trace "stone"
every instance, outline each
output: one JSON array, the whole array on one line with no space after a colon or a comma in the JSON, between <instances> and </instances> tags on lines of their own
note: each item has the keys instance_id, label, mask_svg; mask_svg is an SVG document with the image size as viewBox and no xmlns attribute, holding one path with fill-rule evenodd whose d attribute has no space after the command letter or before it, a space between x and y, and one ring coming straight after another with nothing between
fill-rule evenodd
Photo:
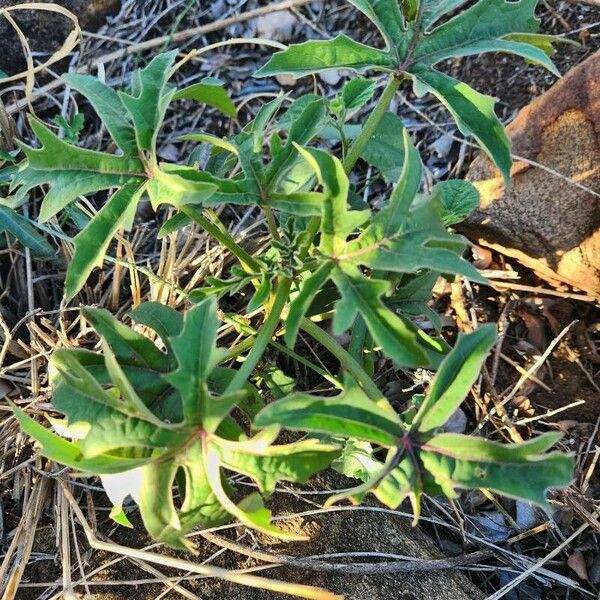
<instances>
[{"instance_id":1,"label":"stone","mask_svg":"<svg viewBox=\"0 0 600 600\"><path fill-rule=\"evenodd\" d=\"M447 558L438 548L431 537L419 527L413 528L408 517L386 511L379 512L372 501L366 509L300 514L315 508L289 493L275 493L267 504L274 514L279 516L288 515L289 519L278 521L277 525L288 531L307 536L308 541L292 542L282 541L257 532L242 537L239 542L247 547L257 546L276 554L303 557L359 552L386 553L426 560ZM465 574L456 567L444 570L371 575L334 574L287 566L253 573L287 582L307 584L324 588L349 600L482 600L486 597ZM184 583L188 590L204 600L284 600L291 596L255 589L216 579L199 579ZM198 547L198 562L209 558L209 564L229 569L245 569L261 563L230 550L214 558L217 547L200 535L193 538ZM359 483L328 471L302 486L305 492L344 488ZM134 530L121 528L111 537L115 542L129 546L139 547L147 543L147 538L137 539L143 529L137 515L131 514ZM124 560L110 576L114 579L136 579L145 577L144 571L131 571L131 566ZM154 600L162 589L141 585L134 596L138 600ZM348 556L329 557L328 562L378 562L376 557ZM123 600L125 591L112 587L94 598L101 600ZM219 535L235 540L245 528L236 528L231 531L217 531ZM451 556L476 551L476 546L468 550L454 544ZM95 568L103 559L96 554L89 567ZM324 500L324 495L308 496L311 500ZM444 528L438 528L441 539L447 539Z\"/></svg>"},{"instance_id":2,"label":"stone","mask_svg":"<svg viewBox=\"0 0 600 600\"><path fill-rule=\"evenodd\" d=\"M499 172L486 156L480 154L471 165L468 176L481 193L480 207L460 227L461 231L474 241L514 258L554 286L560 287L566 284L600 299L600 50L562 77L549 91L522 110L506 130L513 144L513 154L543 165L546 169L517 160L512 171L512 189L507 188ZM565 181L566 176L578 185Z\"/></svg>"},{"instance_id":3,"label":"stone","mask_svg":"<svg viewBox=\"0 0 600 600\"><path fill-rule=\"evenodd\" d=\"M53 52L60 47L72 29L72 24L68 19L61 15L49 12L17 10L10 13L28 39L33 52ZM50 2L61 6L69 10L79 18L81 29L94 30L101 26L108 15L113 14L118 10L121 4L121 0L50 0ZM26 68L26 64L21 44L15 31L9 22L4 17L0 16L0 70L10 75L21 72ZM30 3L35 0L0 0L0 9L23 3Z\"/></svg>"},{"instance_id":4,"label":"stone","mask_svg":"<svg viewBox=\"0 0 600 600\"><path fill-rule=\"evenodd\" d=\"M286 42L292 39L293 35L293 29L298 19L291 13L287 11L276 12L260 16L255 21L257 37L277 41Z\"/></svg>"}]
</instances>

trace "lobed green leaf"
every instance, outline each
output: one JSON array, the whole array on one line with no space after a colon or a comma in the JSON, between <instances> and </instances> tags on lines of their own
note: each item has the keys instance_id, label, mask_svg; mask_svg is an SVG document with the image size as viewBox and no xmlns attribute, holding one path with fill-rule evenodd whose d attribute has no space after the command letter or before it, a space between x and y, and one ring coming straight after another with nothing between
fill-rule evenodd
<instances>
[{"instance_id":1,"label":"lobed green leaf","mask_svg":"<svg viewBox=\"0 0 600 600\"><path fill-rule=\"evenodd\" d=\"M482 326L469 335L460 334L456 344L452 351L446 357L440 366L433 383L411 426L412 430L424 432L432 431L443 426L454 413L466 397L479 374L482 366L496 340L496 330L494 325L489 324Z\"/></svg>"},{"instance_id":2,"label":"lobed green leaf","mask_svg":"<svg viewBox=\"0 0 600 600\"><path fill-rule=\"evenodd\" d=\"M403 434L403 426L395 413L370 400L360 388L353 386L337 397L322 397L301 393L294 393L265 407L254 419L254 424L259 427L281 426L294 431L308 431L361 439L392 448Z\"/></svg>"},{"instance_id":3,"label":"lobed green leaf","mask_svg":"<svg viewBox=\"0 0 600 600\"><path fill-rule=\"evenodd\" d=\"M393 70L397 61L391 53L381 51L354 41L344 35L340 35L332 40L322 41L310 41L291 46L285 50L275 53L269 61L253 75L257 77L266 77L284 73L299 77L327 70L338 69L351 69L358 72L364 72L374 69Z\"/></svg>"}]
</instances>

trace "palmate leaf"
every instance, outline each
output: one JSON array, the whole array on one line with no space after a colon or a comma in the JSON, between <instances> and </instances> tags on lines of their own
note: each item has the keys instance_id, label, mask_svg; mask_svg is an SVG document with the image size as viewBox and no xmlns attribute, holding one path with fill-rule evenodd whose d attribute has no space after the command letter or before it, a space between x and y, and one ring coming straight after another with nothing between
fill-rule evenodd
<instances>
[{"instance_id":1,"label":"palmate leaf","mask_svg":"<svg viewBox=\"0 0 600 600\"><path fill-rule=\"evenodd\" d=\"M285 340L289 347L293 348L295 345L302 318L306 315L311 304L319 291L330 278L334 267L333 263L325 262L307 279L302 282L299 294L291 301L288 315L286 319Z\"/></svg>"},{"instance_id":2,"label":"palmate leaf","mask_svg":"<svg viewBox=\"0 0 600 600\"><path fill-rule=\"evenodd\" d=\"M262 153L265 129L272 120L283 102L283 95L262 107L257 116L241 133L226 139L204 133L193 133L182 136L184 140L210 144L229 153L239 162L243 175L228 180L207 172L199 172L192 169L170 168L168 172L175 172L189 180L215 185L214 193L202 201L203 206L211 206L224 203L246 205L266 205L286 213L301 216L311 216L320 214L321 195L305 191L299 191L300 185L292 185L292 191L286 189L287 178L299 162L298 144L307 144L320 132L327 117L327 105L323 99L306 94L301 100L294 103L284 116L294 115L286 120L285 128L278 122L277 127L287 129L286 144L280 143L268 165L264 164ZM167 190L167 197L173 193Z\"/></svg>"},{"instance_id":3,"label":"palmate leaf","mask_svg":"<svg viewBox=\"0 0 600 600\"><path fill-rule=\"evenodd\" d=\"M364 46L344 37L326 41L313 41L291 46L285 50L277 53L256 73L257 78L284 73L301 76L329 69L351 68L361 73L370 70L403 72L413 79L416 93L432 92L449 109L463 134L474 136L508 180L511 166L510 145L495 114L493 100L476 92L465 84L444 75L434 69L434 65L446 58L491 52L503 52L519 55L529 61L543 66L557 76L558 71L547 55L548 41L542 43L531 36L537 31L538 23L534 14L537 0L481 0L436 28L431 28L440 18L465 4L465 0L424 0L402 17L399 0L348 0L366 15L380 31L388 47L383 51Z\"/></svg>"},{"instance_id":4,"label":"palmate leaf","mask_svg":"<svg viewBox=\"0 0 600 600\"><path fill-rule=\"evenodd\" d=\"M38 120L31 117L30 126L43 147L38 150L19 143L27 159L24 165L15 176L11 185L11 190L17 190L15 194L15 202L20 202L33 187L45 184L50 185L50 191L45 197L40 210L40 221L45 222L81 195L121 186L134 178L142 182L145 176L143 165L138 158L117 156L79 148L60 139Z\"/></svg>"},{"instance_id":5,"label":"palmate leaf","mask_svg":"<svg viewBox=\"0 0 600 600\"><path fill-rule=\"evenodd\" d=\"M410 138L408 131L403 129L403 154L405 158L400 178L392 193L389 202L371 221L369 226L357 240L348 246L346 257L351 262L390 272L415 273L425 268L442 273L455 273L476 281L485 282L476 269L461 256L467 244L465 239L447 232L443 216L450 210L442 204L443 200L436 194L430 199L413 206L422 176L422 165L420 157ZM473 190L478 202L478 193L470 183L449 181L438 189L440 197L445 186L452 189ZM446 198L457 200L448 188Z\"/></svg>"},{"instance_id":6,"label":"palmate leaf","mask_svg":"<svg viewBox=\"0 0 600 600\"><path fill-rule=\"evenodd\" d=\"M417 208L406 218L404 226L396 234L388 236L374 236L374 231L367 230L356 242L350 246L345 258L350 262L389 272L408 273L416 273L425 268L440 273L452 273L466 277L473 281L485 283L485 278L466 260L461 256L467 247L466 239L449 233L441 226L443 222L439 209L430 202Z\"/></svg>"},{"instance_id":7,"label":"palmate leaf","mask_svg":"<svg viewBox=\"0 0 600 600\"><path fill-rule=\"evenodd\" d=\"M287 429L329 435L336 441L345 440L344 452L333 464L334 468L347 475L361 480L364 484L329 498L328 504L347 498L359 503L369 491L390 508L397 508L406 497L411 499L416 519L420 510L420 499L423 494L455 496L458 488L485 488L516 498L520 498L547 507L545 493L547 489L565 486L572 478L573 458L560 453L543 454L561 438L560 434L549 433L519 445L501 444L463 435L437 433L438 429L448 420L468 392L494 339L493 326L482 328L473 334L461 337L456 347L445 360L429 393L409 428L402 422L386 401L373 402L358 388L350 386L339 397L321 397L303 393L293 393L265 407L255 418L255 425L262 427L283 427ZM388 449L386 461L382 463L374 454L377 446Z\"/></svg>"},{"instance_id":8,"label":"palmate leaf","mask_svg":"<svg viewBox=\"0 0 600 600\"><path fill-rule=\"evenodd\" d=\"M236 505L231 499L231 489L225 478L225 469L253 477L265 493L272 492L278 481L301 482L329 465L339 454L339 446L313 439L279 446L274 445L279 429L271 428L248 440L229 413L237 404L252 418L263 405L255 389L253 398L247 386L240 392L221 396L235 375L235 371L217 366L221 355L215 344L218 322L215 302L210 298L190 310L183 319L174 310L152 303L134 311L132 317L152 327L161 335L170 355L166 356L147 338L122 325L104 310L86 309L85 315L104 336L103 356L84 350L59 350L52 357L53 400L56 409L65 415L66 420L49 419L58 433L52 433L12 405L14 413L25 431L40 442L44 455L82 472L100 474L114 506L111 516L121 524L130 525L122 507L125 497L130 495L139 506L144 525L153 538L179 549L194 550L184 535L194 528L216 526L233 515L252 527L284 539L302 539L297 535L280 529L271 523L271 513L263 505L259 495L252 494ZM155 413L149 408L159 403L168 403L174 394L177 403L185 405L183 419L172 419L175 411L162 408ZM78 438L76 442L64 440L61 436ZM155 388L157 376L163 387ZM153 390L148 396L149 384Z\"/></svg>"},{"instance_id":9,"label":"palmate leaf","mask_svg":"<svg viewBox=\"0 0 600 600\"><path fill-rule=\"evenodd\" d=\"M86 97L97 112L116 144L124 152L121 156L79 148L61 139L35 118L30 120L31 127L42 146L37 149L21 144L26 160L12 180L11 190L15 192L10 204L15 208L25 202L31 189L45 184L50 188L42 203L39 218L43 223L71 204L78 197L109 189L117 190L76 238L74 258L68 268L65 289L67 301L73 299L79 291L94 268L101 265L110 242L120 227L130 228L135 214L135 207L143 192L149 190L155 208L163 202L180 205L188 201L200 203L212 195L218 188L213 184L183 176L179 173L165 173L158 168L155 150L156 139L168 106L176 91L168 82L176 55L175 51L158 55L143 69L134 74L130 93L115 91L93 77L76 74L67 75L67 83ZM194 91L183 91L183 96Z\"/></svg>"},{"instance_id":10,"label":"palmate leaf","mask_svg":"<svg viewBox=\"0 0 600 600\"><path fill-rule=\"evenodd\" d=\"M464 239L447 232L441 220L441 214L433 200L416 208L411 209L421 178L421 162L406 130L403 137L405 161L401 177L386 207L370 219L371 223L356 240L347 240L370 216L370 211L351 211L348 206L349 181L339 160L320 150L299 150L314 170L318 180L324 189L320 250L324 257L329 259L301 284L300 293L292 300L286 324L286 342L291 345L295 342L300 323L317 294L330 279L334 282L341 296L335 307L333 326L334 333L339 334L352 327L358 314L362 316L376 345L398 365L415 367L426 366L437 367L449 347L442 341L429 337L410 322L388 308L382 299L392 291L390 281L370 279L359 268L365 266L390 272L412 273L428 269L439 272L460 274L481 282L481 276L461 255L465 247Z\"/></svg>"}]
</instances>

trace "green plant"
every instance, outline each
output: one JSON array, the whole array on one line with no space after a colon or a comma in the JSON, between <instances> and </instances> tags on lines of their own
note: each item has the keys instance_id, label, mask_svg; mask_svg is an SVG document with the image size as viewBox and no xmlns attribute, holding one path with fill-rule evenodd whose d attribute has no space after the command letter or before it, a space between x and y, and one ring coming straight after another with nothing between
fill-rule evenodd
<instances>
[{"instance_id":1,"label":"green plant","mask_svg":"<svg viewBox=\"0 0 600 600\"><path fill-rule=\"evenodd\" d=\"M300 482L329 466L364 482L346 496L358 502L370 491L391 508L410 497L417 517L422 493L455 496L458 488L485 488L546 506L545 490L570 482L573 459L560 453L544 454L560 437L549 433L517 446L442 432L445 424L468 394L496 337L492 326L459 337L453 350L440 336L441 321L428 305L437 278L461 276L482 282L481 274L463 257L467 242L449 228L476 207L479 195L466 181L441 182L428 194L420 194L422 161L399 117L386 111L403 78L412 78L417 92L433 91L450 110L463 132L474 134L508 178L510 163L509 143L493 111L493 101L431 68L440 59L486 51L511 51L554 70L550 59L537 47L549 44L548 36L535 36L534 1L482 0L430 32L436 21L465 2L351 1L380 28L387 45L383 52L342 37L326 42L307 42L276 54L258 73L262 76L283 72L301 75L327 68L389 71L389 81L365 123L357 129L349 120L375 95L376 82L353 78L333 101L307 93L283 109L288 99L282 95L261 107L253 121L225 139L203 132L190 132L181 139L213 148L202 169L195 149L185 165L159 163L156 150L157 136L171 102L193 98L234 116L235 107L218 81L208 80L179 91L170 81L178 68L175 51L159 55L133 77L130 91L115 91L90 76L68 75L67 84L87 97L121 152L116 154L86 150L61 139L36 118L29 121L42 147L19 145L25 157L11 181L12 196L5 202L7 212L25 204L35 186L49 186L38 213L43 223L68 207L77 197L103 190L116 190L74 239L75 251L66 273L66 300L75 299L95 267L101 266L116 232L131 226L138 201L147 196L156 210L165 204L176 211L159 232L165 236L194 221L233 254L239 262L222 279L210 278L188 298L195 305L183 315L157 303L142 304L129 316L157 333L161 347L100 309L81 310L103 340L101 354L83 350L57 350L51 361L54 406L65 418L51 421L55 433L12 406L22 428L39 442L45 456L82 472L100 475L115 504L114 519L127 524L121 501L129 493L137 501L146 527L154 538L179 548L191 548L185 533L233 517L254 528L289 539L290 535L272 524L262 500L280 480ZM329 352L341 365L344 380L328 375L341 394L318 396L280 387L258 370L270 344L300 360L322 377L324 371L293 351L300 329ZM426 395L416 395L406 413L398 414L374 382L372 361L378 352L399 367L438 370ZM234 240L212 209L221 204L258 206L264 211L271 238L269 249L253 255ZM384 208L374 212L348 179L359 158L371 163L393 186ZM225 318L247 337L233 348L217 347L218 301L228 293L247 308ZM230 470L253 478L259 490L236 503L225 474ZM331 318L333 335L353 330L348 350L314 321ZM437 330L430 335L415 325L412 317L424 314ZM239 319L253 310L265 314L256 329ZM342 159L324 149L331 139L337 140ZM238 369L223 365L244 356ZM391 155L381 148L388 143L398 150ZM264 391L276 399L264 405Z\"/></svg>"}]
</instances>

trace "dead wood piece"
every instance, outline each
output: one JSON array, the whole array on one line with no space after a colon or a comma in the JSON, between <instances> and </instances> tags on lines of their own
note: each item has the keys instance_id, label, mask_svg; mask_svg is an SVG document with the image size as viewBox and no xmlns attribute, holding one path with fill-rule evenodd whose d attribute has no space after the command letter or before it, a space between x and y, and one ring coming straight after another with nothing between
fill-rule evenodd
<instances>
[{"instance_id":1,"label":"dead wood piece","mask_svg":"<svg viewBox=\"0 0 600 600\"><path fill-rule=\"evenodd\" d=\"M487 157L481 155L473 162L468 176L481 193L480 208L462 225L462 231L471 239L514 258L556 287L567 284L600 299L600 51L567 74L545 94L523 109L507 129L515 155L540 164L543 168L519 160L512 169L512 189L506 186L500 174Z\"/></svg>"}]
</instances>

